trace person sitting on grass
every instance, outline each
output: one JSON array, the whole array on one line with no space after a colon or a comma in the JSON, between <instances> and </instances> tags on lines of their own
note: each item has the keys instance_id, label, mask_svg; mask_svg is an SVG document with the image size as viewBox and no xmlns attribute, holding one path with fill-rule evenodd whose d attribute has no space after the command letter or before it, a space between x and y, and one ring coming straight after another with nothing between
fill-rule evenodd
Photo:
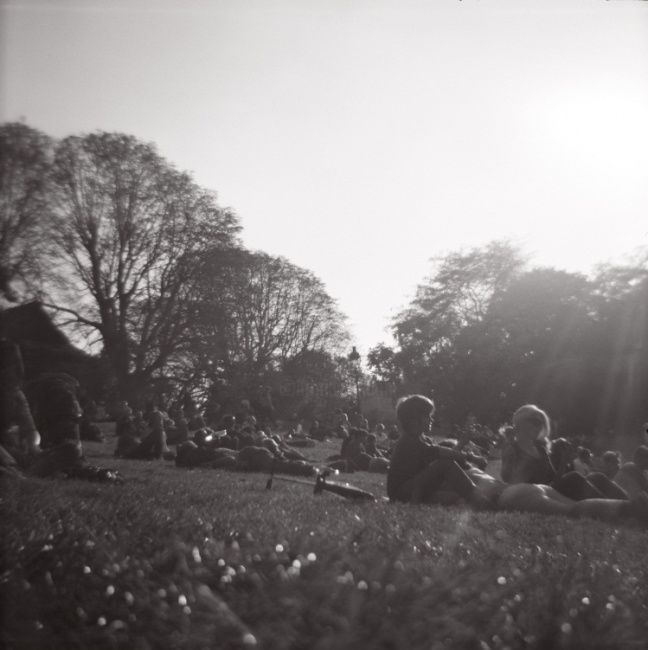
<instances>
[{"instance_id":1,"label":"person sitting on grass","mask_svg":"<svg viewBox=\"0 0 648 650\"><path fill-rule=\"evenodd\" d=\"M588 476L592 471L592 454L591 450L585 447L578 447L574 461L573 460L574 470L576 471L584 476Z\"/></svg>"},{"instance_id":2,"label":"person sitting on grass","mask_svg":"<svg viewBox=\"0 0 648 650\"><path fill-rule=\"evenodd\" d=\"M368 469L369 472L382 473L387 473L389 466L389 460L387 457L385 452L378 448L375 434L368 434L365 439L365 451L371 458Z\"/></svg>"},{"instance_id":3,"label":"person sitting on grass","mask_svg":"<svg viewBox=\"0 0 648 650\"><path fill-rule=\"evenodd\" d=\"M574 517L591 517L614 522L632 519L648 524L648 495L642 495L633 500L621 499L586 499L578 501L566 497L549 485L521 483L510 485L496 478L470 463L462 453L434 445L424 435L430 428L434 410L433 401L419 394L401 398L397 404L397 417L403 430L403 434L396 445L388 474L387 490L390 500L413 503L438 503L450 505L462 500L479 509L534 512L546 514L556 514Z\"/></svg>"},{"instance_id":4,"label":"person sitting on grass","mask_svg":"<svg viewBox=\"0 0 648 650\"><path fill-rule=\"evenodd\" d=\"M611 480L615 480L617 474L621 466L621 460L618 452L609 450L602 454L600 462L600 470Z\"/></svg>"},{"instance_id":5,"label":"person sitting on grass","mask_svg":"<svg viewBox=\"0 0 648 650\"><path fill-rule=\"evenodd\" d=\"M115 434L118 439L123 438L135 437L137 435L135 419L131 407L125 402L123 402L119 409L116 419L115 426Z\"/></svg>"},{"instance_id":6,"label":"person sitting on grass","mask_svg":"<svg viewBox=\"0 0 648 650\"><path fill-rule=\"evenodd\" d=\"M174 453L168 448L164 420L164 415L155 404L149 403L145 417L148 422L151 431L143 438L138 437L135 433L134 429L128 428L118 440L115 456L128 459L150 460L163 458L172 460Z\"/></svg>"},{"instance_id":7,"label":"person sitting on grass","mask_svg":"<svg viewBox=\"0 0 648 650\"><path fill-rule=\"evenodd\" d=\"M206 427L207 426L204 418L200 412L195 405L191 403L189 412L186 417L187 421L187 431L195 431Z\"/></svg>"},{"instance_id":8,"label":"person sitting on grass","mask_svg":"<svg viewBox=\"0 0 648 650\"><path fill-rule=\"evenodd\" d=\"M561 494L573 500L594 499L627 499L628 495L618 484L612 481L601 472L592 472L586 477L575 471L568 471L561 475L551 460L550 422L547 414L535 405L528 404L517 409L512 418L513 426L511 440L502 451L501 477L507 483L529 483L549 485Z\"/></svg>"},{"instance_id":9,"label":"person sitting on grass","mask_svg":"<svg viewBox=\"0 0 648 650\"><path fill-rule=\"evenodd\" d=\"M366 452L364 442L367 432L366 430L354 427L349 430L349 437L342 446L341 455L343 459L347 462L348 470L353 471L360 470L364 471L368 470L371 458Z\"/></svg>"},{"instance_id":10,"label":"person sitting on grass","mask_svg":"<svg viewBox=\"0 0 648 650\"><path fill-rule=\"evenodd\" d=\"M219 446L236 450L239 448L239 433L236 422L235 416L230 414L224 414L221 419L219 430L225 432L225 435L219 437Z\"/></svg>"},{"instance_id":11,"label":"person sitting on grass","mask_svg":"<svg viewBox=\"0 0 648 650\"><path fill-rule=\"evenodd\" d=\"M574 462L577 455L577 451L573 444L563 437L552 440L550 451L550 460L558 476L562 476L570 472L575 471ZM513 437L511 441L514 449L515 432L511 426Z\"/></svg>"},{"instance_id":12,"label":"person sitting on grass","mask_svg":"<svg viewBox=\"0 0 648 650\"><path fill-rule=\"evenodd\" d=\"M187 419L182 409L177 409L177 412L174 413L174 417L171 418L172 424L166 431L167 435L167 444L177 445L189 439L189 428Z\"/></svg>"},{"instance_id":13,"label":"person sitting on grass","mask_svg":"<svg viewBox=\"0 0 648 650\"><path fill-rule=\"evenodd\" d=\"M326 432L325 430L317 419L313 419L311 426L309 430L309 437L315 440L322 441L326 438Z\"/></svg>"},{"instance_id":14,"label":"person sitting on grass","mask_svg":"<svg viewBox=\"0 0 648 650\"><path fill-rule=\"evenodd\" d=\"M371 433L366 435L364 444L366 453L373 458L386 458L386 454L377 446L377 437L375 433Z\"/></svg>"},{"instance_id":15,"label":"person sitting on grass","mask_svg":"<svg viewBox=\"0 0 648 650\"><path fill-rule=\"evenodd\" d=\"M620 467L614 480L627 492L630 497L634 497L642 493L648 493L648 446L642 445L635 450L632 461L625 463Z\"/></svg>"},{"instance_id":16,"label":"person sitting on grass","mask_svg":"<svg viewBox=\"0 0 648 650\"><path fill-rule=\"evenodd\" d=\"M392 501L411 503L441 503L450 504L464 500L478 507L487 505L488 501L463 469L468 469L468 460L464 454L449 448L436 445L427 436L431 430L435 409L433 400L421 395L410 395L399 400L396 406L396 416L403 432L393 451L387 477L387 496Z\"/></svg>"},{"instance_id":17,"label":"person sitting on grass","mask_svg":"<svg viewBox=\"0 0 648 650\"><path fill-rule=\"evenodd\" d=\"M80 424L82 412L78 399L79 382L73 377L65 373L44 373L29 383L26 387L30 410L40 435L40 448L20 458L19 463L27 473L42 477L62 475L69 478L103 481L117 481L121 480L117 472L93 466L87 463L84 455L80 437Z\"/></svg>"}]
</instances>

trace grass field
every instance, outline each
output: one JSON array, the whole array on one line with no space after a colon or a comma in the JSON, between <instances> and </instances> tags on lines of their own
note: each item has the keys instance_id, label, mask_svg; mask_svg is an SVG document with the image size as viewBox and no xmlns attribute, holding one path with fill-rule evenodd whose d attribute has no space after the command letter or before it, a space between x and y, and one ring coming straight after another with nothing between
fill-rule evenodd
<instances>
[{"instance_id":1,"label":"grass field","mask_svg":"<svg viewBox=\"0 0 648 650\"><path fill-rule=\"evenodd\" d=\"M461 509L348 502L331 494L313 496L309 487L276 481L272 490L265 490L266 476L213 470L183 470L169 463L113 460L114 438L104 443L86 443L86 454L94 464L118 467L126 479L122 485L32 479L4 481L2 492L3 550L1 579L4 646L11 648L93 649L250 648L277 649L416 648L648 648L648 530L516 513L474 513ZM384 476L355 473L348 480L381 496L384 492ZM332 452L332 447L323 445L311 453L316 460Z\"/></svg>"}]
</instances>

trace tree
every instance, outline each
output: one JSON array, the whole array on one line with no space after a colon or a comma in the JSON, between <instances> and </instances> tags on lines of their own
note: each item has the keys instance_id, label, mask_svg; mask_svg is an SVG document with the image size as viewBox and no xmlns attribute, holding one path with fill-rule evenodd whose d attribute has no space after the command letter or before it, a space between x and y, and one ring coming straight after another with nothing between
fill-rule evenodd
<instances>
[{"instance_id":1,"label":"tree","mask_svg":"<svg viewBox=\"0 0 648 650\"><path fill-rule=\"evenodd\" d=\"M239 227L234 214L218 207L213 194L198 187L188 174L177 171L158 154L153 146L125 134L100 132L80 137L74 136L63 139L56 149L53 172L56 231L54 241L60 257L55 269L59 281L55 290L57 308L72 316L77 323L98 333L106 356L115 374L121 397L133 399L139 396L154 376L159 376L190 339L198 265L197 261L205 250L223 249L234 244Z\"/></svg>"},{"instance_id":2,"label":"tree","mask_svg":"<svg viewBox=\"0 0 648 650\"><path fill-rule=\"evenodd\" d=\"M401 381L401 370L398 363L398 357L393 348L383 344L379 344L370 349L367 355L367 364L375 378L380 382L387 384L399 385Z\"/></svg>"},{"instance_id":3,"label":"tree","mask_svg":"<svg viewBox=\"0 0 648 650\"><path fill-rule=\"evenodd\" d=\"M498 420L507 417L524 402L535 402L548 409L554 419L560 420L563 429L569 431L585 431L591 426L587 404L593 389L588 370L597 323L591 282L584 275L547 268L536 268L517 276L493 301L481 324L471 334L471 361L465 365L463 373L468 378L467 387L475 396L475 413L497 413Z\"/></svg>"},{"instance_id":4,"label":"tree","mask_svg":"<svg viewBox=\"0 0 648 650\"><path fill-rule=\"evenodd\" d=\"M324 350L305 349L283 360L277 372L272 375L270 383L274 386L278 396L275 400L280 413L286 417L296 414L301 418L321 417L332 412L336 407L341 407L350 390L350 379L347 365L342 358L335 358Z\"/></svg>"},{"instance_id":5,"label":"tree","mask_svg":"<svg viewBox=\"0 0 648 650\"><path fill-rule=\"evenodd\" d=\"M240 249L205 255L203 260L194 346L196 367L202 367L215 378L219 375L243 385L251 385L285 361L305 351L320 351L334 353L342 348L347 339L343 316L319 279L310 272L291 263L284 258Z\"/></svg>"},{"instance_id":6,"label":"tree","mask_svg":"<svg viewBox=\"0 0 648 650\"><path fill-rule=\"evenodd\" d=\"M638 431L641 424L648 420L648 406L645 399L648 394L648 249L642 248L634 260L630 259L626 265L600 267L594 280L595 294L598 301L597 313L599 324L599 329L592 372L598 379L597 419L596 425L600 432L612 429L620 433Z\"/></svg>"},{"instance_id":7,"label":"tree","mask_svg":"<svg viewBox=\"0 0 648 650\"><path fill-rule=\"evenodd\" d=\"M452 413L451 401L456 405L459 394L453 380L457 377L455 368L463 353L457 346L460 335L469 328L481 322L494 298L505 289L514 277L521 272L524 262L519 252L507 242L493 242L482 248L456 252L434 260L435 268L433 275L420 285L410 307L396 317L393 328L398 347L394 357L403 374L404 383L409 389L434 395L442 408Z\"/></svg>"},{"instance_id":8,"label":"tree","mask_svg":"<svg viewBox=\"0 0 648 650\"><path fill-rule=\"evenodd\" d=\"M20 292L15 285L22 284L23 291L38 280L48 239L49 230L48 209L49 172L51 163L52 141L44 134L21 123L7 123L0 126L0 293L10 300L16 300Z\"/></svg>"}]
</instances>

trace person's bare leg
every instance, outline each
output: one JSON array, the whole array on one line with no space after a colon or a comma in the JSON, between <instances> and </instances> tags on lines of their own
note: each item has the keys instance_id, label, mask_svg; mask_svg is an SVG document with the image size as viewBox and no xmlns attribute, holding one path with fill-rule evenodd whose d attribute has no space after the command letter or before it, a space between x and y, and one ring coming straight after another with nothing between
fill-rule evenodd
<instances>
[{"instance_id":1,"label":"person's bare leg","mask_svg":"<svg viewBox=\"0 0 648 650\"><path fill-rule=\"evenodd\" d=\"M575 502L562 495L549 486L525 484L517 484L508 487L503 491L498 500L498 509L505 510L515 510L548 514L557 514L580 518L581 517L600 519L605 521L614 522L630 518L648 519L648 503L644 503L637 500L632 501L611 499L587 499Z\"/></svg>"},{"instance_id":2,"label":"person's bare leg","mask_svg":"<svg viewBox=\"0 0 648 650\"><path fill-rule=\"evenodd\" d=\"M628 500L608 499L586 499L576 503L573 514L578 517L586 517L605 520L606 521L617 521L623 518L626 512L628 504Z\"/></svg>"},{"instance_id":3,"label":"person's bare leg","mask_svg":"<svg viewBox=\"0 0 648 650\"><path fill-rule=\"evenodd\" d=\"M496 506L500 510L510 510L548 514L572 515L576 503L560 495L560 499L554 498L554 490L548 486L544 486L532 484L516 484L507 487L500 495Z\"/></svg>"}]
</instances>

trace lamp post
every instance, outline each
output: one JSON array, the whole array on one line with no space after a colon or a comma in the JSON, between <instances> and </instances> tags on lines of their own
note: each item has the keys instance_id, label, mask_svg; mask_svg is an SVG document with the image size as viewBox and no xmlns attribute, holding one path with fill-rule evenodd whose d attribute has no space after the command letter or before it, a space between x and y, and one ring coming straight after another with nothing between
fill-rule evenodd
<instances>
[{"instance_id":1,"label":"lamp post","mask_svg":"<svg viewBox=\"0 0 648 650\"><path fill-rule=\"evenodd\" d=\"M353 345L352 350L348 356L348 360L353 364L353 371L355 383L356 393L356 404L359 414L360 412L360 395L359 391L360 369L360 362L361 356L354 345Z\"/></svg>"}]
</instances>

